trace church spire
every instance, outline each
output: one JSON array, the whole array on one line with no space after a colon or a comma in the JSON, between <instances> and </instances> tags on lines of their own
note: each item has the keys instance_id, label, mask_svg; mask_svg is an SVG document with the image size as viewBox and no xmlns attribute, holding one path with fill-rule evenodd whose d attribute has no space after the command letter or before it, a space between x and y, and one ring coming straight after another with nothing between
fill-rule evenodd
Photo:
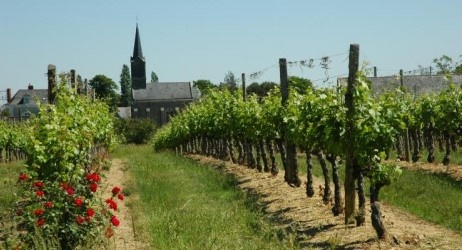
<instances>
[{"instance_id":1,"label":"church spire","mask_svg":"<svg viewBox=\"0 0 462 250\"><path fill-rule=\"evenodd\" d=\"M132 85L132 89L136 90L137 89L146 89L146 72L145 59L143 56L142 52L140 39L138 27L138 23L136 27L135 41L133 53L133 57L131 57L131 69Z\"/></svg>"},{"instance_id":2,"label":"church spire","mask_svg":"<svg viewBox=\"0 0 462 250\"><path fill-rule=\"evenodd\" d=\"M141 43L139 33L138 24L137 22L136 28L135 41L134 45L133 58L137 58L138 57L142 59L144 59L142 51Z\"/></svg>"}]
</instances>

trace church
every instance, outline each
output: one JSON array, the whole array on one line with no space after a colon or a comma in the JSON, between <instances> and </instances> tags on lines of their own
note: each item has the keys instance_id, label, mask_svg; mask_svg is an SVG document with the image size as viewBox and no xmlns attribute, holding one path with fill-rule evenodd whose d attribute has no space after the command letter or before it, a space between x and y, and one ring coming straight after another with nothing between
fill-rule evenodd
<instances>
[{"instance_id":1,"label":"church","mask_svg":"<svg viewBox=\"0 0 462 250\"><path fill-rule=\"evenodd\" d=\"M169 121L170 117L174 116L178 111L199 98L199 92L197 88L193 86L191 82L161 82L147 83L146 76L146 61L143 55L139 31L137 24L136 29L133 55L131 58L131 68L132 90L133 102L131 108L131 114L132 118L146 118L153 119L160 127Z\"/></svg>"}]
</instances>

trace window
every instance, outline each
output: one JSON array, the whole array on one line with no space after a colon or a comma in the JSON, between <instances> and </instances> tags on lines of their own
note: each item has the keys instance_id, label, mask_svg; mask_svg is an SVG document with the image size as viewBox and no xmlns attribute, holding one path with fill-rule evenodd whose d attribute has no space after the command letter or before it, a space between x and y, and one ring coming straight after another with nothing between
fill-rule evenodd
<instances>
[{"instance_id":1,"label":"window","mask_svg":"<svg viewBox=\"0 0 462 250\"><path fill-rule=\"evenodd\" d=\"M31 96L29 95L24 95L23 98L23 104L29 104L31 100Z\"/></svg>"}]
</instances>

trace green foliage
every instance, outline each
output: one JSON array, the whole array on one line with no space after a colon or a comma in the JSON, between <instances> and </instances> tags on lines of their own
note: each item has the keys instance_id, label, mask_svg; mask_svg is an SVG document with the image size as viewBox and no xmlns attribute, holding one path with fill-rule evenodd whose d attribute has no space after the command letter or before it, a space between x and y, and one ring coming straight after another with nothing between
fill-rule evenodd
<instances>
[{"instance_id":1,"label":"green foliage","mask_svg":"<svg viewBox=\"0 0 462 250\"><path fill-rule=\"evenodd\" d=\"M131 105L133 101L131 89L131 81L130 70L128 66L124 64L122 68L122 71L120 77L121 94L120 99L120 106L125 107L131 106Z\"/></svg>"},{"instance_id":2,"label":"green foliage","mask_svg":"<svg viewBox=\"0 0 462 250\"><path fill-rule=\"evenodd\" d=\"M446 55L444 55L439 58L435 58L433 59L433 63L435 64L438 70L437 74L447 74L451 73L454 67L452 58Z\"/></svg>"},{"instance_id":3,"label":"green foliage","mask_svg":"<svg viewBox=\"0 0 462 250\"><path fill-rule=\"evenodd\" d=\"M305 93L308 89L313 88L313 86L312 82L308 79L303 78L295 76L290 76L288 80L289 82L289 87L293 88L296 91L300 94L301 94Z\"/></svg>"},{"instance_id":4,"label":"green foliage","mask_svg":"<svg viewBox=\"0 0 462 250\"><path fill-rule=\"evenodd\" d=\"M120 98L117 92L116 91L118 87L117 86L115 82L111 79L105 76L100 74L101 75L97 75L89 81L89 85L95 90L95 94L96 98L100 99L107 103L111 110L111 111L115 111L119 102L119 98Z\"/></svg>"},{"instance_id":5,"label":"green foliage","mask_svg":"<svg viewBox=\"0 0 462 250\"><path fill-rule=\"evenodd\" d=\"M160 80L159 79L157 75L154 71L151 71L151 81L152 83L156 83Z\"/></svg>"},{"instance_id":6,"label":"green foliage","mask_svg":"<svg viewBox=\"0 0 462 250\"><path fill-rule=\"evenodd\" d=\"M47 248L53 248L72 249L87 242L97 242L101 241L104 230L112 230L109 224L118 225L117 219L96 193L99 188L100 177L98 173L108 150L113 146L113 119L106 104L77 95L60 83L56 90L56 106L50 105L40 106L40 111L36 118L29 123L29 136L24 147L27 155L26 169L19 175L19 186L22 191L16 205L17 221L27 232L21 240L30 248L38 247L36 240L42 237ZM113 195L106 201L112 209L117 210Z\"/></svg>"},{"instance_id":7,"label":"green foliage","mask_svg":"<svg viewBox=\"0 0 462 250\"><path fill-rule=\"evenodd\" d=\"M151 140L152 137L156 130L157 126L153 120L149 119L117 119L115 125L115 129L116 133L122 137L125 143L144 144Z\"/></svg>"},{"instance_id":8,"label":"green foliage","mask_svg":"<svg viewBox=\"0 0 462 250\"><path fill-rule=\"evenodd\" d=\"M215 85L209 80L200 79L200 80L193 81L193 86L198 88L201 94L201 95L206 95L213 89L217 87L216 85Z\"/></svg>"},{"instance_id":9,"label":"green foliage","mask_svg":"<svg viewBox=\"0 0 462 250\"><path fill-rule=\"evenodd\" d=\"M270 90L278 87L278 84L277 84L273 82L264 82L260 84L256 83L258 82L254 82L248 86L246 90L248 95L254 94L261 98L263 98L267 96Z\"/></svg>"}]
</instances>

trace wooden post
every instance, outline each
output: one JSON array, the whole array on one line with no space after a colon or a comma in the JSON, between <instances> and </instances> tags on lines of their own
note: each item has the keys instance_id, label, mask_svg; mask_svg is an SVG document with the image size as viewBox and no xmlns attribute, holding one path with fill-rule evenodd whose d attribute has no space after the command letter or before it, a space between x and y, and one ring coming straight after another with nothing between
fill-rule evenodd
<instances>
[{"instance_id":1,"label":"wooden post","mask_svg":"<svg viewBox=\"0 0 462 250\"><path fill-rule=\"evenodd\" d=\"M243 99L245 102L247 94L246 89L245 74L246 73L242 73L241 77L242 81L242 85Z\"/></svg>"},{"instance_id":2,"label":"wooden post","mask_svg":"<svg viewBox=\"0 0 462 250\"><path fill-rule=\"evenodd\" d=\"M73 69L70 70L71 78L71 85L74 89L75 86L76 80L76 71Z\"/></svg>"},{"instance_id":3,"label":"wooden post","mask_svg":"<svg viewBox=\"0 0 462 250\"><path fill-rule=\"evenodd\" d=\"M56 85L56 66L51 64L49 64L48 67L48 73L47 71L48 79L48 100L49 104L54 104L55 98L55 94L54 89Z\"/></svg>"},{"instance_id":4,"label":"wooden post","mask_svg":"<svg viewBox=\"0 0 462 250\"><path fill-rule=\"evenodd\" d=\"M405 161L410 162L410 146L409 135L409 131L407 127L403 130L404 138L405 158ZM403 71L401 68L400 73L400 83L401 89L404 93L404 82Z\"/></svg>"},{"instance_id":5,"label":"wooden post","mask_svg":"<svg viewBox=\"0 0 462 250\"><path fill-rule=\"evenodd\" d=\"M357 83L356 82L356 76L359 66L359 44L351 44L349 52L349 72L347 89L345 95L345 107L347 108L346 115L346 131L345 135L347 144L346 151L346 164L344 188L345 190L345 224L354 223L355 209L356 203L355 180L354 172L357 162L354 156L355 135L355 131L354 127L355 121L355 104L353 96Z\"/></svg>"},{"instance_id":6,"label":"wooden post","mask_svg":"<svg viewBox=\"0 0 462 250\"><path fill-rule=\"evenodd\" d=\"M286 155L285 160L286 158L285 167L285 180L289 185L298 187L301 185L301 181L298 175L297 156L296 147L294 143L286 139L287 131L287 126L283 125L281 133L281 137L285 143L286 149ZM280 58L279 61L280 70L281 92L281 98L282 96L281 103L283 108L287 106L287 102L289 94L288 78L287 69L287 62L285 58Z\"/></svg>"}]
</instances>

